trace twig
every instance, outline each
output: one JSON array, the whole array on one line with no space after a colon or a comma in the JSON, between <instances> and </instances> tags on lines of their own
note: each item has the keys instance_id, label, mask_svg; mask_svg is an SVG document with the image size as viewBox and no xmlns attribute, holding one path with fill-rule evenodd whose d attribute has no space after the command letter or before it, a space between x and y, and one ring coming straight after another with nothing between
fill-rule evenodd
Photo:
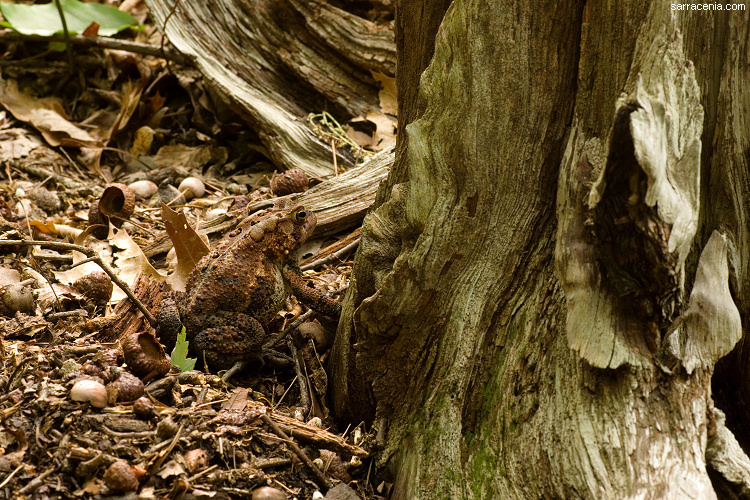
<instances>
[{"instance_id":1,"label":"twig","mask_svg":"<svg viewBox=\"0 0 750 500\"><path fill-rule=\"evenodd\" d=\"M297 381L298 376L295 376L295 377L292 381L289 386L282 395L279 401L277 402L271 403L272 407L273 411L274 410L281 404L288 393Z\"/></svg>"},{"instance_id":2,"label":"twig","mask_svg":"<svg viewBox=\"0 0 750 500\"><path fill-rule=\"evenodd\" d=\"M24 164L14 162L10 165L16 169L40 178L49 178L57 184L61 185L68 189L78 189L85 186L82 183L76 182L43 168L34 166L38 163Z\"/></svg>"},{"instance_id":3,"label":"twig","mask_svg":"<svg viewBox=\"0 0 750 500\"><path fill-rule=\"evenodd\" d=\"M360 238L358 238L353 241L344 247L337 251L329 255L300 267L300 270L303 271L309 270L328 263L332 261L337 259L343 255L358 247L360 242Z\"/></svg>"},{"instance_id":4,"label":"twig","mask_svg":"<svg viewBox=\"0 0 750 500\"><path fill-rule=\"evenodd\" d=\"M311 406L308 389L306 373L303 370L302 363L300 362L299 353L291 339L288 339L287 342L290 353L294 361L296 373L296 377L299 385L300 397L300 405L305 416L309 414Z\"/></svg>"},{"instance_id":5,"label":"twig","mask_svg":"<svg viewBox=\"0 0 750 500\"><path fill-rule=\"evenodd\" d=\"M115 437L127 439L135 439L148 438L154 436L156 433L156 431L127 432L121 432L115 431L111 429L105 425L102 425L102 429L104 433L110 436Z\"/></svg>"},{"instance_id":6,"label":"twig","mask_svg":"<svg viewBox=\"0 0 750 500\"><path fill-rule=\"evenodd\" d=\"M20 495L34 491L42 485L45 478L57 470L55 467L44 472L32 480L17 492Z\"/></svg>"},{"instance_id":7,"label":"twig","mask_svg":"<svg viewBox=\"0 0 750 500\"><path fill-rule=\"evenodd\" d=\"M270 418L268 414L262 414L261 419L281 438L286 442L297 456L311 469L315 476L319 485L326 490L331 489L333 485L310 459L288 435Z\"/></svg>"},{"instance_id":8,"label":"twig","mask_svg":"<svg viewBox=\"0 0 750 500\"><path fill-rule=\"evenodd\" d=\"M68 311L61 311L53 313L46 315L46 320L53 323L56 321L72 317L79 316L86 316L86 311L79 309ZM59 298L58 301L59 304Z\"/></svg>"},{"instance_id":9,"label":"twig","mask_svg":"<svg viewBox=\"0 0 750 500\"><path fill-rule=\"evenodd\" d=\"M215 464L194 475L189 477L186 481L190 484L194 483L195 480L205 475L219 467L219 464Z\"/></svg>"},{"instance_id":10,"label":"twig","mask_svg":"<svg viewBox=\"0 0 750 500\"><path fill-rule=\"evenodd\" d=\"M247 362L242 360L238 360L240 361L235 362L232 367L231 367L225 371L221 378L222 381L225 382L229 381L233 375L240 371L246 366ZM205 365L205 350L203 354L204 356L204 367Z\"/></svg>"},{"instance_id":11,"label":"twig","mask_svg":"<svg viewBox=\"0 0 750 500\"><path fill-rule=\"evenodd\" d=\"M174 436L170 441L169 445L166 449L159 453L159 457L149 469L151 471L154 473L159 470L166 459L172 451L178 442L182 434L185 425L183 422L178 429Z\"/></svg>"},{"instance_id":12,"label":"twig","mask_svg":"<svg viewBox=\"0 0 750 500\"><path fill-rule=\"evenodd\" d=\"M157 327L158 323L154 317L141 301L137 298L126 283L122 281L102 259L96 251L79 245L61 242L30 240L0 240L0 246L13 246L18 245L27 246L38 245L60 250L70 250L77 251L84 254L99 266L110 278L131 300L142 313L153 327Z\"/></svg>"},{"instance_id":13,"label":"twig","mask_svg":"<svg viewBox=\"0 0 750 500\"><path fill-rule=\"evenodd\" d=\"M334 170L335 176L339 175L337 162L337 158L336 143L334 139L331 139L331 145L333 157Z\"/></svg>"},{"instance_id":14,"label":"twig","mask_svg":"<svg viewBox=\"0 0 750 500\"><path fill-rule=\"evenodd\" d=\"M14 470L8 475L2 483L0 483L0 488L4 487L7 483L9 483L12 477L25 466L25 464L21 464Z\"/></svg>"},{"instance_id":15,"label":"twig","mask_svg":"<svg viewBox=\"0 0 750 500\"><path fill-rule=\"evenodd\" d=\"M277 335L264 343L262 347L264 349L269 349L278 342L283 339L292 331L309 318L315 311L309 310L301 315L291 323L281 332Z\"/></svg>"},{"instance_id":16,"label":"twig","mask_svg":"<svg viewBox=\"0 0 750 500\"><path fill-rule=\"evenodd\" d=\"M159 47L147 44L125 40L94 36L69 35L70 44L85 47L97 47L124 51L171 60L180 64L188 64L190 61L178 51L171 47ZM61 34L57 34L49 36L35 35L26 35L10 30L0 30L0 40L18 41L41 42L66 41L65 37Z\"/></svg>"},{"instance_id":17,"label":"twig","mask_svg":"<svg viewBox=\"0 0 750 500\"><path fill-rule=\"evenodd\" d=\"M54 0L61 22L63 30L63 35L66 47L66 52L68 60L69 66L69 71L72 73L74 66L74 61L70 36L67 26L66 18L60 0Z\"/></svg>"}]
</instances>

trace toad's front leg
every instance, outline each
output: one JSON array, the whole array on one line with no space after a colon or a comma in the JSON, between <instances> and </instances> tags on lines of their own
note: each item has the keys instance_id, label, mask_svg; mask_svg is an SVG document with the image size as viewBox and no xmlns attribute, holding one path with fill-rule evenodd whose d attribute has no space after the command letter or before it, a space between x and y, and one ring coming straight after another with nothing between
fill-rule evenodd
<instances>
[{"instance_id":1,"label":"toad's front leg","mask_svg":"<svg viewBox=\"0 0 750 500\"><path fill-rule=\"evenodd\" d=\"M217 312L209 321L210 326L196 333L194 337L194 348L200 359L205 359L207 366L214 370L228 369L239 361L245 362L255 360L262 362L262 345L265 335L263 327L256 319L244 313L226 312Z\"/></svg>"},{"instance_id":2,"label":"toad's front leg","mask_svg":"<svg viewBox=\"0 0 750 500\"><path fill-rule=\"evenodd\" d=\"M285 278L291 286L293 292L296 298L312 309L326 316L338 319L341 313L341 303L336 301L314 288L308 285L302 276L299 268L290 266L285 268L283 272Z\"/></svg>"},{"instance_id":3,"label":"toad's front leg","mask_svg":"<svg viewBox=\"0 0 750 500\"><path fill-rule=\"evenodd\" d=\"M171 352L175 346L177 337L182 328L178 304L182 296L181 292L168 291L164 293L161 301L157 307L155 313L158 324L158 337L161 343L164 345L167 352Z\"/></svg>"}]
</instances>

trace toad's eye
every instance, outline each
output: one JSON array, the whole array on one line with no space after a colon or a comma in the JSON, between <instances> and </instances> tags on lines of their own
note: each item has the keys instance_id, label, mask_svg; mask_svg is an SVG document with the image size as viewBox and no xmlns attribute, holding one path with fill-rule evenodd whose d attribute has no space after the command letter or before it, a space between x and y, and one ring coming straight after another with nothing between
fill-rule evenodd
<instances>
[{"instance_id":1,"label":"toad's eye","mask_svg":"<svg viewBox=\"0 0 750 500\"><path fill-rule=\"evenodd\" d=\"M298 225L301 225L305 223L307 216L307 211L303 208L299 208L292 212L290 217L293 222Z\"/></svg>"}]
</instances>

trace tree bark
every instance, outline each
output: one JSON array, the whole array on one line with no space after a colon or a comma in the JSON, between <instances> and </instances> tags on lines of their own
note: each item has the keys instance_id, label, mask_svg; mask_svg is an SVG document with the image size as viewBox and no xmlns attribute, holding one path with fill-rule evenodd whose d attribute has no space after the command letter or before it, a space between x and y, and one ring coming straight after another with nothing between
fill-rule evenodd
<instances>
[{"instance_id":1,"label":"tree bark","mask_svg":"<svg viewBox=\"0 0 750 500\"><path fill-rule=\"evenodd\" d=\"M746 343L723 360L717 376L713 368L743 337L747 311L749 128L742 125L750 110L750 23L747 12L675 12L667 1L599 3L540 1L486 4L477 0L453 0L439 28L429 68L417 79L397 72L401 97L419 84L418 98L401 103L413 112L397 150L396 165L365 222L331 362L334 411L353 419L373 420L383 436L380 460L391 467L396 479L392 498L715 498L718 490L724 495L747 495L750 462L740 446L749 442L735 423L746 421L747 381ZM743 382L722 388L721 409L714 407L711 378L741 373ZM428 44L414 44L399 60L423 61ZM427 10L425 2L402 1L398 13ZM397 41L409 30L397 22Z\"/></svg>"}]
</instances>

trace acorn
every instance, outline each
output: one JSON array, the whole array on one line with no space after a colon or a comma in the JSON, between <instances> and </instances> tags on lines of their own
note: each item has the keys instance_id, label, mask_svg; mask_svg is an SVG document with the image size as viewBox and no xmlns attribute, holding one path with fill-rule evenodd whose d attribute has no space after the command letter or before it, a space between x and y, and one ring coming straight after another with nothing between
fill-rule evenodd
<instances>
[{"instance_id":1,"label":"acorn","mask_svg":"<svg viewBox=\"0 0 750 500\"><path fill-rule=\"evenodd\" d=\"M349 483L352 479L339 455L334 452L327 450L320 450L320 457L324 464L328 464L326 471L332 477L344 483Z\"/></svg>"},{"instance_id":2,"label":"acorn","mask_svg":"<svg viewBox=\"0 0 750 500\"><path fill-rule=\"evenodd\" d=\"M99 211L110 219L113 225L118 228L122 226L122 223L130 218L135 208L135 196L132 190L126 185L119 183L115 183L108 186L104 191L99 201Z\"/></svg>"},{"instance_id":3,"label":"acorn","mask_svg":"<svg viewBox=\"0 0 750 500\"><path fill-rule=\"evenodd\" d=\"M103 408L107 406L107 391L104 385L95 381L87 379L83 379L77 381L73 386L70 392L71 399L75 401L88 402L93 406L97 408Z\"/></svg>"},{"instance_id":4,"label":"acorn","mask_svg":"<svg viewBox=\"0 0 750 500\"><path fill-rule=\"evenodd\" d=\"M99 208L99 200L97 200L91 204L88 214L88 224L91 229L90 232L94 237L100 240L106 239L109 233L109 218L102 214Z\"/></svg>"},{"instance_id":5,"label":"acorn","mask_svg":"<svg viewBox=\"0 0 750 500\"><path fill-rule=\"evenodd\" d=\"M187 177L179 184L178 189L184 196L187 201L194 198L201 198L205 193L205 186L202 180L196 177Z\"/></svg>"},{"instance_id":6,"label":"acorn","mask_svg":"<svg viewBox=\"0 0 750 500\"><path fill-rule=\"evenodd\" d=\"M167 439L172 438L176 434L179 429L178 423L175 423L169 416L157 422L156 436L162 439Z\"/></svg>"},{"instance_id":7,"label":"acorn","mask_svg":"<svg viewBox=\"0 0 750 500\"><path fill-rule=\"evenodd\" d=\"M143 180L136 181L128 185L134 195L136 200L141 199L148 199L152 197L158 190L158 186L153 182L145 179Z\"/></svg>"},{"instance_id":8,"label":"acorn","mask_svg":"<svg viewBox=\"0 0 750 500\"><path fill-rule=\"evenodd\" d=\"M301 169L295 168L286 171L280 174L274 174L270 182L271 189L276 196L283 196L294 193L298 193L307 191L309 187L307 174Z\"/></svg>"},{"instance_id":9,"label":"acorn","mask_svg":"<svg viewBox=\"0 0 750 500\"><path fill-rule=\"evenodd\" d=\"M111 348L98 352L94 357L94 361L104 368L105 367L119 366L123 359L123 353L121 349L117 348Z\"/></svg>"},{"instance_id":10,"label":"acorn","mask_svg":"<svg viewBox=\"0 0 750 500\"><path fill-rule=\"evenodd\" d=\"M280 490L268 486L264 486L254 490L252 493L251 500L286 500L287 498L286 494Z\"/></svg>"},{"instance_id":11,"label":"acorn","mask_svg":"<svg viewBox=\"0 0 750 500\"><path fill-rule=\"evenodd\" d=\"M141 379L130 373L115 367L109 369L111 381L106 386L108 402L113 403L118 401L122 402L133 401L141 397L145 393L145 388Z\"/></svg>"},{"instance_id":12,"label":"acorn","mask_svg":"<svg viewBox=\"0 0 750 500\"><path fill-rule=\"evenodd\" d=\"M143 420L150 420L156 416L156 411L153 403L147 396L142 396L136 400L133 405L133 411L135 415L139 418Z\"/></svg>"},{"instance_id":13,"label":"acorn","mask_svg":"<svg viewBox=\"0 0 750 500\"><path fill-rule=\"evenodd\" d=\"M165 375L170 369L171 365L163 347L152 332L140 332L127 336L124 340L122 345L125 361L133 374L143 379L149 379Z\"/></svg>"},{"instance_id":14,"label":"acorn","mask_svg":"<svg viewBox=\"0 0 750 500\"><path fill-rule=\"evenodd\" d=\"M22 283L15 283L7 285L0 285L0 315L11 317L18 311L28 314L33 314L36 304L33 294L32 289L26 281Z\"/></svg>"},{"instance_id":15,"label":"acorn","mask_svg":"<svg viewBox=\"0 0 750 500\"><path fill-rule=\"evenodd\" d=\"M305 338L310 338L314 340L316 347L320 350L319 352L325 351L331 343L331 339L326 330L321 324L315 321L310 322L305 322L299 325L298 329L301 335Z\"/></svg>"},{"instance_id":16,"label":"acorn","mask_svg":"<svg viewBox=\"0 0 750 500\"><path fill-rule=\"evenodd\" d=\"M137 490L139 485L139 479L147 472L139 467L129 465L125 460L117 460L111 464L105 473L103 479L109 494L132 492Z\"/></svg>"},{"instance_id":17,"label":"acorn","mask_svg":"<svg viewBox=\"0 0 750 500\"><path fill-rule=\"evenodd\" d=\"M104 307L111 297L113 290L113 285L111 280L107 274L102 271L94 271L87 275L80 278L71 285L88 300L100 307Z\"/></svg>"}]
</instances>

